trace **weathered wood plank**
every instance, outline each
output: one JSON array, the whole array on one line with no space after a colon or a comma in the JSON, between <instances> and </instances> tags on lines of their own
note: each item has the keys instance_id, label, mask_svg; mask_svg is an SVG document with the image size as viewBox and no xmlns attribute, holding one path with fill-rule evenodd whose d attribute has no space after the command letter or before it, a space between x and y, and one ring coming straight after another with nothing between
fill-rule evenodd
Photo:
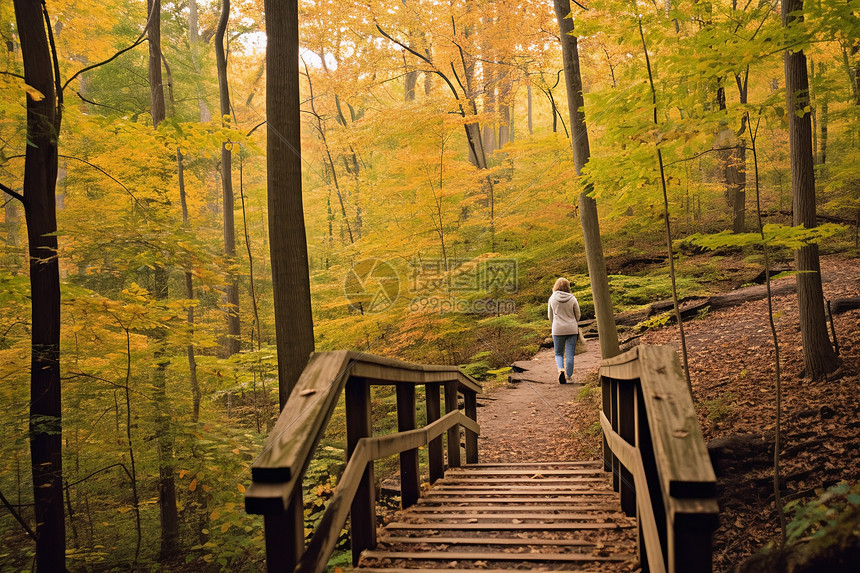
<instances>
[{"instance_id":1,"label":"weathered wood plank","mask_svg":"<svg viewBox=\"0 0 860 573\"><path fill-rule=\"evenodd\" d=\"M623 529L635 527L633 525L614 523L580 522L554 523L521 523L517 524L511 523L465 523L461 524L443 523L420 523L392 522L386 525L387 530L422 530L426 529L443 531L462 530L475 531L494 530L533 531L548 530L557 531L575 531L587 529Z\"/></svg>"},{"instance_id":2,"label":"weathered wood plank","mask_svg":"<svg viewBox=\"0 0 860 573\"><path fill-rule=\"evenodd\" d=\"M542 469L538 467L533 468L515 469L473 469L473 466L466 466L463 468L450 469L446 475L450 476L520 476L531 477L537 474L544 476L564 476L587 475L597 475L602 474L602 467L596 464L592 467L586 467L578 466L567 469Z\"/></svg>"},{"instance_id":3,"label":"weathered wood plank","mask_svg":"<svg viewBox=\"0 0 860 573\"><path fill-rule=\"evenodd\" d=\"M628 380L639 378L638 369L639 350L641 346L636 346L630 350L616 356L601 361L599 371L600 375L605 377Z\"/></svg>"},{"instance_id":4,"label":"weathered wood plank","mask_svg":"<svg viewBox=\"0 0 860 573\"><path fill-rule=\"evenodd\" d=\"M537 553L473 552L441 551L390 552L386 551L367 551L364 555L365 559L439 560L452 561L468 561L472 560L493 561L545 562L612 562L634 560L635 556L630 554L600 555L584 553Z\"/></svg>"},{"instance_id":5,"label":"weathered wood plank","mask_svg":"<svg viewBox=\"0 0 860 573\"><path fill-rule=\"evenodd\" d=\"M353 565L357 564L362 551L376 546L375 484L373 464L368 464L363 457L356 456L356 465L363 469L359 482L351 497L350 518L352 525L350 530ZM358 447L362 440L372 435L371 396L369 381L362 378L351 377L347 383L345 396L346 406L347 460L351 459L357 452ZM330 536L333 531L325 531L325 535Z\"/></svg>"},{"instance_id":6,"label":"weathered wood plank","mask_svg":"<svg viewBox=\"0 0 860 573\"><path fill-rule=\"evenodd\" d=\"M458 426L448 429L446 441L447 443L448 466L452 468L461 466L460 445L460 430ZM445 405L445 410L447 414L458 410L458 384L455 382L449 382L444 385Z\"/></svg>"},{"instance_id":7,"label":"weathered wood plank","mask_svg":"<svg viewBox=\"0 0 860 573\"><path fill-rule=\"evenodd\" d=\"M478 434L467 429L465 432L466 463L478 463ZM467 417L473 420L477 421L477 397L475 393L467 389L463 391L464 401L464 412Z\"/></svg>"},{"instance_id":8,"label":"weathered wood plank","mask_svg":"<svg viewBox=\"0 0 860 573\"><path fill-rule=\"evenodd\" d=\"M400 567L390 568L362 567L359 570L365 573L436 573L440 570L436 568L404 568ZM583 569L579 567L572 569L559 569L554 567L553 569L542 569L536 565L529 567L529 570L535 573L545 573L552 571L556 573L569 572L584 573ZM474 573L476 569L470 568L466 569L458 568L449 568L445 567L445 573ZM511 569L485 569L481 568L481 573L511 573ZM595 570L589 570L593 573Z\"/></svg>"},{"instance_id":9,"label":"weathered wood plank","mask_svg":"<svg viewBox=\"0 0 860 573\"><path fill-rule=\"evenodd\" d=\"M392 545L399 544L469 545L534 546L559 546L582 547L592 547L598 545L602 547L621 547L630 549L626 546L616 546L608 545L601 541L589 541L578 539L554 539L510 537L438 537L434 536L420 537L387 536L379 538L379 542Z\"/></svg>"},{"instance_id":10,"label":"weathered wood plank","mask_svg":"<svg viewBox=\"0 0 860 573\"><path fill-rule=\"evenodd\" d=\"M519 491L539 491L548 490L567 491L588 489L592 484L605 482L604 478L580 478L575 481L563 482L569 484L564 487L554 484L543 486L535 484L533 487L526 487L515 485L501 485L503 484L483 486L471 484L461 485L444 483L433 487L435 491L496 491L500 493Z\"/></svg>"},{"instance_id":11,"label":"weathered wood plank","mask_svg":"<svg viewBox=\"0 0 860 573\"><path fill-rule=\"evenodd\" d=\"M498 522L515 519L526 521L538 520L542 522L561 521L578 521L615 518L622 515L586 513L545 513L523 512L521 507L519 513L499 514L476 513L472 511L467 511L468 508L462 508L462 511L446 513L438 513L434 514L422 513L418 518L429 523L435 520L442 520L452 523L459 523L459 520L474 520L479 523L488 520ZM461 508L448 508L452 510Z\"/></svg>"},{"instance_id":12,"label":"weathered wood plank","mask_svg":"<svg viewBox=\"0 0 860 573\"><path fill-rule=\"evenodd\" d=\"M363 377L378 383L403 383L422 384L438 382L458 381L461 385L479 394L482 390L481 385L473 378L463 372L456 366L415 364L394 359L358 352L349 352L352 374L358 377Z\"/></svg>"},{"instance_id":13,"label":"weathered wood plank","mask_svg":"<svg viewBox=\"0 0 860 573\"><path fill-rule=\"evenodd\" d=\"M430 483L432 484L444 476L444 458L443 441L441 437L430 440L428 447L428 459ZM427 424L431 424L441 417L441 395L440 384L427 384L425 387L426 409Z\"/></svg>"},{"instance_id":14,"label":"weathered wood plank","mask_svg":"<svg viewBox=\"0 0 860 573\"><path fill-rule=\"evenodd\" d=\"M664 573L666 569L658 531L656 523L656 517L653 512L650 492L647 486L645 473L639 451L614 432L609 421L604 414L600 412L600 420L604 435L612 451L619 462L630 470L637 485L637 516L640 529L643 534L647 555L647 562L651 573Z\"/></svg>"},{"instance_id":15,"label":"weathered wood plank","mask_svg":"<svg viewBox=\"0 0 860 573\"><path fill-rule=\"evenodd\" d=\"M420 503L410 508L410 512L420 514L438 512L452 508L463 511L478 512L486 512L494 514L503 514L519 512L526 510L537 512L559 511L564 510L582 512L588 511L601 512L614 512L618 510L617 505L604 504L598 503L591 505L578 503L574 504L570 501L561 501L551 505L544 502L542 505L526 505L525 503L509 504L501 500L496 505L479 505L459 504L452 501L443 508L438 506L430 506Z\"/></svg>"},{"instance_id":16,"label":"weathered wood plank","mask_svg":"<svg viewBox=\"0 0 860 573\"><path fill-rule=\"evenodd\" d=\"M293 475L302 473L310 457L310 451L315 448L346 380L350 353L345 351L313 354L297 383L286 406L280 415L266 442L262 454L251 464L253 482L264 483L287 483Z\"/></svg>"},{"instance_id":17,"label":"weathered wood plank","mask_svg":"<svg viewBox=\"0 0 860 573\"><path fill-rule=\"evenodd\" d=\"M563 492L536 492L531 495L518 494L513 496L509 493L487 492L475 494L465 494L457 492L428 492L423 499L431 502L437 499L447 502L449 500L460 503L472 501L485 502L506 499L511 502L537 502L554 501L575 500L588 497L611 498L617 498L618 494L612 490L604 491L583 490L576 492L569 491Z\"/></svg>"},{"instance_id":18,"label":"weathered wood plank","mask_svg":"<svg viewBox=\"0 0 860 573\"><path fill-rule=\"evenodd\" d=\"M427 444L431 437L441 435L450 426L459 423L473 424L477 426L475 422L466 418L461 412L456 411L423 428L413 430L399 434L360 438L352 449L348 464L338 483L337 487L300 563L295 573L318 573L324 570L328 555L332 552L348 512L352 512L357 504L348 505L350 501L363 499L360 490L365 482L366 470L372 468L371 461L399 453L401 447L412 448ZM357 418L353 423L360 431L365 421ZM359 522L353 513L351 532L355 531L355 524ZM375 546L375 513L373 538ZM358 510L364 512L364 503Z\"/></svg>"},{"instance_id":19,"label":"weathered wood plank","mask_svg":"<svg viewBox=\"0 0 860 573\"><path fill-rule=\"evenodd\" d=\"M642 389L655 455L660 468L660 477L664 490L664 497L697 498L716 497L716 479L702 435L690 394L687 388L676 352L669 347L640 346L639 355L642 363L641 374Z\"/></svg>"},{"instance_id":20,"label":"weathered wood plank","mask_svg":"<svg viewBox=\"0 0 860 573\"><path fill-rule=\"evenodd\" d=\"M447 474L446 484L457 485L482 484L490 485L517 484L538 484L549 485L578 483L587 479L595 479L601 481L605 478L586 478L581 476L588 475L599 475L603 472L596 471L585 474L581 474L570 477L566 479L562 476L534 477L507 477L475 476L474 478L470 476L452 476Z\"/></svg>"},{"instance_id":21,"label":"weathered wood plank","mask_svg":"<svg viewBox=\"0 0 860 573\"><path fill-rule=\"evenodd\" d=\"M462 469L475 469L498 468L505 469L512 468L535 467L547 467L585 466L593 465L597 468L603 463L599 460L591 460L589 461L553 462L530 462L508 463L481 463L464 465Z\"/></svg>"},{"instance_id":22,"label":"weathered wood plank","mask_svg":"<svg viewBox=\"0 0 860 573\"><path fill-rule=\"evenodd\" d=\"M420 493L420 484L418 448L401 451L400 457L401 504L404 509L412 505L418 500ZM416 429L417 425L416 397L415 386L407 385L397 385L396 390L398 431L402 432Z\"/></svg>"}]
</instances>

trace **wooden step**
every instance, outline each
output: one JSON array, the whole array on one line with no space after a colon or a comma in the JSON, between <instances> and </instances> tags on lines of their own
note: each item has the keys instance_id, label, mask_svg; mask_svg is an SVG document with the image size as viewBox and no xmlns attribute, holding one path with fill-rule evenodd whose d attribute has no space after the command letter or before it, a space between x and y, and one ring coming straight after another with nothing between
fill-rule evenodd
<instances>
[{"instance_id":1,"label":"wooden step","mask_svg":"<svg viewBox=\"0 0 860 573\"><path fill-rule=\"evenodd\" d=\"M485 552L418 551L412 552L393 552L374 550L362 551L362 558L371 559L398 559L432 561L430 560L458 561L508 561L531 562L537 561L546 562L569 562L592 561L602 562L609 561L628 561L636 557L629 554L600 555L585 553L549 553Z\"/></svg>"},{"instance_id":2,"label":"wooden step","mask_svg":"<svg viewBox=\"0 0 860 573\"><path fill-rule=\"evenodd\" d=\"M416 567L415 568L407 567L362 567L360 564L356 570L368 573L437 573L440 569L432 569ZM529 571L536 573L561 573L565 571L580 573L605 573L604 569L583 569L578 567L575 569L542 569L539 567L529 567ZM475 568L461 569L451 568L445 567L443 570L447 573L475 573ZM510 573L515 569L486 569L482 568L478 570L482 573Z\"/></svg>"},{"instance_id":3,"label":"wooden step","mask_svg":"<svg viewBox=\"0 0 860 573\"><path fill-rule=\"evenodd\" d=\"M541 503L559 501L568 501L581 500L588 497L618 499L618 494L613 491L583 491L579 493L574 492L532 493L527 492L515 495L504 493L481 492L469 494L454 491L430 493L424 498L426 503L486 503L491 501L495 502L518 503Z\"/></svg>"},{"instance_id":4,"label":"wooden step","mask_svg":"<svg viewBox=\"0 0 860 573\"><path fill-rule=\"evenodd\" d=\"M535 571L577 571L602 572L628 570L636 565L636 521L620 513L619 494L611 490L611 475L603 471L603 461L574 462L503 464L478 464L451 469L411 507L398 513L380 535L378 548L364 552L357 571L428 573L435 570L509 572L511 568Z\"/></svg>"},{"instance_id":5,"label":"wooden step","mask_svg":"<svg viewBox=\"0 0 860 573\"><path fill-rule=\"evenodd\" d=\"M512 477L492 478L488 477L482 478L466 478L456 477L451 479L445 478L445 487L475 485L486 484L487 486L502 487L509 487L525 485L553 485L561 487L566 485L575 486L584 482L590 484L598 480L575 478L564 479L556 477L540 478L518 478Z\"/></svg>"},{"instance_id":6,"label":"wooden step","mask_svg":"<svg viewBox=\"0 0 860 573\"><path fill-rule=\"evenodd\" d=\"M391 522L384 527L388 530L420 530L424 529L449 531L454 530L482 531L491 530L530 531L552 530L557 531L574 531L588 529L618 529L633 528L634 524L607 523L576 521L577 522L547 523L423 523Z\"/></svg>"},{"instance_id":7,"label":"wooden step","mask_svg":"<svg viewBox=\"0 0 860 573\"><path fill-rule=\"evenodd\" d=\"M475 468L479 469L486 468L499 468L504 469L528 467L543 467L558 466L562 467L575 466L586 466L590 465L603 467L603 462L600 460L589 460L585 461L551 462L531 462L509 463L487 463L467 464L460 467L467 469Z\"/></svg>"},{"instance_id":8,"label":"wooden step","mask_svg":"<svg viewBox=\"0 0 860 573\"><path fill-rule=\"evenodd\" d=\"M569 501L561 501L552 505L544 503L543 505L527 505L523 503L512 505L505 502L493 505L476 505L449 503L444 506L430 506L421 502L409 508L410 513L426 514L453 509L474 512L484 512L500 514L512 512L533 511L548 512L564 510L573 511L615 512L619 509L617 505L603 504L582 504L574 505Z\"/></svg>"},{"instance_id":9,"label":"wooden step","mask_svg":"<svg viewBox=\"0 0 860 573\"><path fill-rule=\"evenodd\" d=\"M561 469L544 469L536 468L522 471L506 469L492 470L487 469L473 470L449 469L445 474L446 482L448 478L458 478L475 476L476 479L485 476L522 476L531 477L536 475L545 476L566 476L589 475L609 475L604 473L602 468L585 469L581 468Z\"/></svg>"},{"instance_id":10,"label":"wooden step","mask_svg":"<svg viewBox=\"0 0 860 573\"><path fill-rule=\"evenodd\" d=\"M466 519L478 521L481 520L494 520L498 522L502 520L524 520L563 521L580 521L598 518L614 518L623 517L623 513L617 512L610 514L606 513L599 515L584 513L560 513L556 514L544 513L517 513L496 515L492 514L482 514L470 512L457 512L453 513L422 514L414 517L427 522L431 522L441 520L448 522L457 523L461 520Z\"/></svg>"},{"instance_id":11,"label":"wooden step","mask_svg":"<svg viewBox=\"0 0 860 573\"><path fill-rule=\"evenodd\" d=\"M559 546L586 547L607 546L602 542L581 540L583 539L546 539L531 537L526 538L516 537L436 537L432 536L418 537L389 536L380 538L378 542L390 545L402 544L467 545L493 545L516 546Z\"/></svg>"}]
</instances>

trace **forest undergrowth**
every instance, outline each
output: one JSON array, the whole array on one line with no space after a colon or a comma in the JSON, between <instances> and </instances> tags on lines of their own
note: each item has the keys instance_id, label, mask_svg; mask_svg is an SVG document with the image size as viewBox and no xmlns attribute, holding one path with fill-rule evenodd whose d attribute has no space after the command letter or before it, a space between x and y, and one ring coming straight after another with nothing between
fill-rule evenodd
<instances>
[{"instance_id":1,"label":"forest undergrowth","mask_svg":"<svg viewBox=\"0 0 860 573\"><path fill-rule=\"evenodd\" d=\"M774 372L774 351L767 323L767 302L760 300L716 312L686 323L695 404L705 439L711 444L712 458L717 450L718 500L720 507L720 524L715 536L714 570L729 571L763 547L779 539L779 526L773 496L772 446L775 427ZM842 366L834 373L817 381L804 377L796 294L774 297L774 316L782 353L784 411L782 460L783 500L789 504L789 519L797 518L798 502L807 503L821 496L824 489L846 482L856 485L860 469L855 453L860 450L860 398L856 392L860 381L860 311L854 310L833 317ZM860 296L860 260L831 257L821 260L826 299ZM646 333L641 342L652 344L678 344L678 327L668 327ZM820 527L814 519L797 539L811 538ZM856 504L854 510L854 527L858 516Z\"/></svg>"}]
</instances>

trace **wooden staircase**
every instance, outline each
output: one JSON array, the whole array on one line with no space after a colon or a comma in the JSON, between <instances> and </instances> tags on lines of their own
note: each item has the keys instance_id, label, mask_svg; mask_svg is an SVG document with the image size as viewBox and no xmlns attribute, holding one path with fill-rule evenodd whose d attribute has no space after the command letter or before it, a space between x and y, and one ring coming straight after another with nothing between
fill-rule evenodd
<instances>
[{"instance_id":1,"label":"wooden staircase","mask_svg":"<svg viewBox=\"0 0 860 573\"><path fill-rule=\"evenodd\" d=\"M713 533L718 523L715 478L679 360L672 348L643 345L600 363L602 408L598 415L604 440L603 461L502 464L479 464L477 401L482 386L455 366L418 365L357 352L339 351L312 355L252 469L253 482L245 494L246 512L264 515L267 573L324 573L348 517L353 561L362 571L501 570L632 571L646 567L652 573L711 573ZM348 462L309 542L305 543L302 486L304 475L342 394L344 398ZM402 505L404 509L377 535L374 461L399 455ZM373 426L371 386L395 386L397 433L377 433ZM427 471L433 487L420 497L419 449L426 449ZM426 425L418 426L418 389L423 395ZM467 465L461 465L461 442Z\"/></svg>"},{"instance_id":2,"label":"wooden staircase","mask_svg":"<svg viewBox=\"0 0 860 573\"><path fill-rule=\"evenodd\" d=\"M613 490L611 476L603 471L602 462L583 462L502 464L474 464L451 469L414 505L396 514L379 536L377 548L363 551L358 567L361 571L478 570L510 569L584 571L630 571L638 568L636 520L622 514L618 494Z\"/></svg>"}]
</instances>

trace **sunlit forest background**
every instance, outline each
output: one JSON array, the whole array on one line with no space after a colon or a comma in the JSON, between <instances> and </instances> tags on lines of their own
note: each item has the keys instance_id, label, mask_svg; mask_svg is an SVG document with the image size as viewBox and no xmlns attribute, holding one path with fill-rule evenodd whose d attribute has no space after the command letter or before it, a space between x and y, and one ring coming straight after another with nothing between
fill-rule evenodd
<instances>
[{"instance_id":1,"label":"sunlit forest background","mask_svg":"<svg viewBox=\"0 0 860 573\"><path fill-rule=\"evenodd\" d=\"M765 223L790 224L792 207L783 54L785 46L802 47L808 56L819 216L835 226L821 250L856 252L860 210L860 29L857 0L807 2L803 27L785 31L777 3L718 0L654 3L596 0L574 9L592 154L583 179L575 180L558 26L550 1L300 1L303 192L317 350L352 349L424 363L458 364L480 379L492 378L494 370L532 355L548 333L545 303L556 276L568 276L586 317L594 315L577 205L582 185L590 185L598 206L615 312L633 309L672 295L667 268L643 277L624 272L626 262L665 257L663 200L654 146L662 148L673 237L757 228L757 207ZM153 128L145 42L78 76L74 73L131 46L146 27L147 7L141 0L47 0L65 99L57 194L62 307L63 440L70 569L120 569L159 562L158 412L169 411L182 561L198 569L253 570L262 559L262 520L241 510L250 466L278 412L278 388L266 204L266 137L278 137L265 126L265 19L262 0L232 1L225 36L229 111L221 114L214 45L222 4L208 0L163 1L160 8L166 119ZM27 238L22 206L4 195L0 255L0 492L23 517L32 518L28 434L30 340ZM22 63L12 2L0 3L0 182L20 192L27 144ZM307 476L306 517L311 523L329 495L342 461L343 436L332 436ZM704 294L724 277L719 257L693 261L699 250L680 248L678 295ZM29 570L34 547L10 512L0 508L0 571ZM222 160L222 145L231 157L232 218L225 218ZM660 121L655 126L643 42L647 41ZM486 159L471 154L465 132L478 131ZM155 269L167 271L167 297L157 291ZM761 256L751 250L740 263L761 270ZM152 390L159 369L166 378L166 397ZM758 187L751 155L741 150L756 138ZM386 423L386 396L380 396L379 423ZM745 210L737 223L737 196L745 194ZM228 333L229 314L238 319L238 335ZM236 283L238 305L225 295Z\"/></svg>"}]
</instances>

